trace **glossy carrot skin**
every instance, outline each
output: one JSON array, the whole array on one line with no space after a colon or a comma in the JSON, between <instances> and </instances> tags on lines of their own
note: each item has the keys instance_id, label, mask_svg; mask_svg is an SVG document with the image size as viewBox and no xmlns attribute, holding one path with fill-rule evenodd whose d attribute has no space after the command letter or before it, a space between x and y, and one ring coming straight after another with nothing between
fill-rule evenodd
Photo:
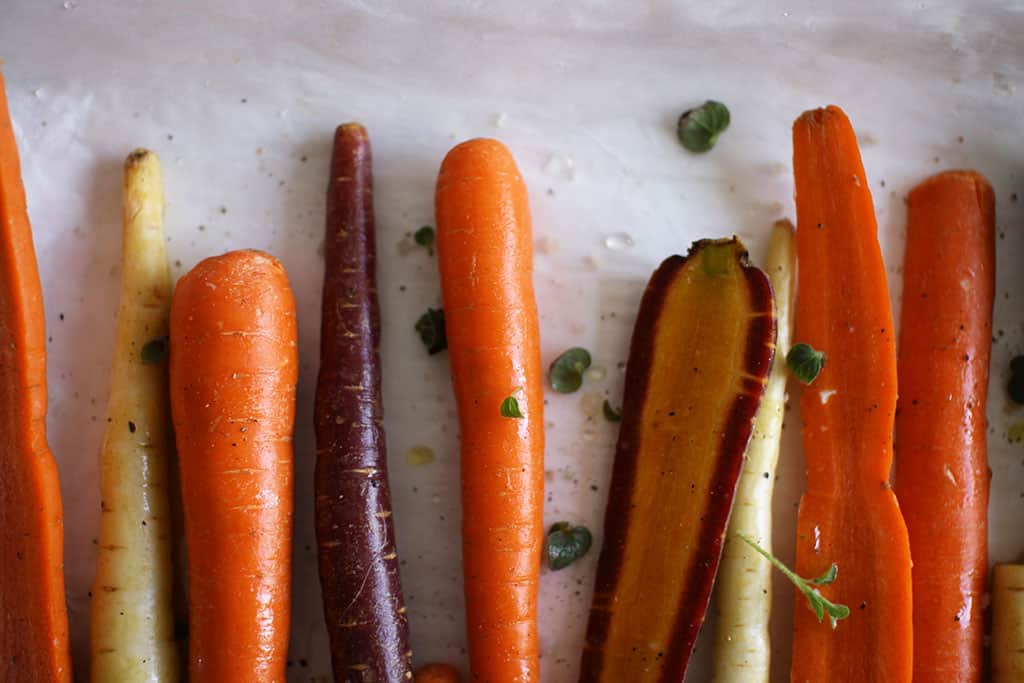
<instances>
[{"instance_id":1,"label":"glossy carrot skin","mask_svg":"<svg viewBox=\"0 0 1024 683\"><path fill-rule=\"evenodd\" d=\"M895 491L908 528L913 564L914 679L915 683L980 682L983 675L984 597L986 592L989 478L986 445L986 409L995 281L994 194L987 180L975 171L951 171L935 175L914 188L908 196L908 221L898 370L900 391L895 436Z\"/></svg>"},{"instance_id":2,"label":"glossy carrot skin","mask_svg":"<svg viewBox=\"0 0 1024 683\"><path fill-rule=\"evenodd\" d=\"M436 188L436 209L438 252L450 358L461 429L462 510L463 555L471 680L498 683L534 682L539 680L539 651L536 626L538 585L543 535L543 398L537 310L532 285L532 234L526 189L510 152L496 140L478 139L460 144L449 152L441 167ZM506 418L499 413L502 400L515 393L525 418Z\"/></svg>"},{"instance_id":3,"label":"glossy carrot skin","mask_svg":"<svg viewBox=\"0 0 1024 683\"><path fill-rule=\"evenodd\" d=\"M172 301L170 375L172 411L179 457L189 569L190 679L193 683L237 681L284 682L289 631L293 487L292 437L297 371L295 304L284 269L273 257L258 251L238 251L203 260L178 282Z\"/></svg>"},{"instance_id":4,"label":"glossy carrot skin","mask_svg":"<svg viewBox=\"0 0 1024 683\"><path fill-rule=\"evenodd\" d=\"M3 445L0 449L0 679L8 683L71 681L63 569L63 514L57 469L46 440L47 384L43 302L16 143L8 109L3 79L0 73L0 439Z\"/></svg>"},{"instance_id":5,"label":"glossy carrot skin","mask_svg":"<svg viewBox=\"0 0 1024 683\"><path fill-rule=\"evenodd\" d=\"M801 576L818 576L834 562L838 564L838 581L820 589L830 600L848 605L853 613L833 630L826 619L822 624L801 600L795 606L792 681L908 681L912 674L911 565L906 527L889 483L896 390L895 336L885 273L878 242L874 209L852 126L841 109L833 107L805 112L793 126L797 218L798 286L795 340L826 352L826 365L813 384L802 389L803 444L807 465L807 488L801 500L797 524L796 569Z\"/></svg>"},{"instance_id":6,"label":"glossy carrot skin","mask_svg":"<svg viewBox=\"0 0 1024 683\"><path fill-rule=\"evenodd\" d=\"M666 683L682 680L703 621L722 552L723 539L753 422L772 361L776 330L771 289L766 274L749 264L744 246L735 239L697 241L686 257L670 256L653 274L642 299L630 347L621 425L604 525L604 534L579 681L589 683Z\"/></svg>"},{"instance_id":7,"label":"glossy carrot skin","mask_svg":"<svg viewBox=\"0 0 1024 683\"><path fill-rule=\"evenodd\" d=\"M352 122L337 128L328 190L320 361L315 410L317 442L316 489L316 524L321 582L335 681L407 681L412 672L406 611L402 594L393 525L382 414L380 345L380 321L375 272L376 258L370 141L364 127Z\"/></svg>"}]
</instances>

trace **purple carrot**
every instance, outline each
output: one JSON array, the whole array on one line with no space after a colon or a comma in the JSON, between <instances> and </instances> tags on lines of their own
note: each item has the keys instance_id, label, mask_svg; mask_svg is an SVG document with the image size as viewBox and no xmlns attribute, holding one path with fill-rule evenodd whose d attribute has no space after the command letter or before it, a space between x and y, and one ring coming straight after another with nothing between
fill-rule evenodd
<instances>
[{"instance_id":1,"label":"purple carrot","mask_svg":"<svg viewBox=\"0 0 1024 683\"><path fill-rule=\"evenodd\" d=\"M321 584L335 681L355 683L404 681L413 678L407 618L401 589L387 473L385 439L382 423L380 358L379 354L380 320L375 275L375 238L370 141L364 127L357 123L344 124L336 130L328 191L325 246L325 273L322 304L321 357L315 404L317 455L315 478L317 535Z\"/></svg>"}]
</instances>

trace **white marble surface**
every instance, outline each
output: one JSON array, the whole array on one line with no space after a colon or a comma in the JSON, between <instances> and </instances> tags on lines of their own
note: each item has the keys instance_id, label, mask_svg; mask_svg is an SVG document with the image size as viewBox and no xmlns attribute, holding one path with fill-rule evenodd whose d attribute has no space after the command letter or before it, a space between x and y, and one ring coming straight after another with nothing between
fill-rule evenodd
<instances>
[{"instance_id":1,"label":"white marble surface","mask_svg":"<svg viewBox=\"0 0 1024 683\"><path fill-rule=\"evenodd\" d=\"M1008 407L1003 391L1009 358L1024 347L1021 252L1024 197L1024 51L1024 4L1013 2L772 2L489 2L109 0L3 0L0 4L0 46L22 158L45 295L49 335L50 437L60 468L66 507L67 574L76 663L82 674L98 511L96 456L103 424L116 305L121 161L135 145L155 148L165 163L169 257L179 275L203 256L238 247L267 248L288 266L299 304L302 365L296 438L297 474L294 621L291 681L323 680L329 670L312 535L312 394L316 365L324 190L331 132L339 122L355 119L367 124L375 145L386 414L399 542L417 659L464 661L458 521L457 427L445 356L427 358L411 326L424 307L440 302L435 261L425 253L398 248L406 233L432 221L432 185L442 154L461 138L500 136L516 154L530 189L538 248L536 274L545 362L572 344L589 347L608 377L585 388L618 399L632 321L644 282L658 261L700 237L740 233L757 257L772 219L793 214L789 124L805 108L830 103L843 105L859 130L895 299L899 296L904 227L903 195L912 184L938 169L969 165L986 172L996 188L1000 243L991 401L992 559L1012 560L1024 547L1020 524L1024 492L1024 445L1007 443L1006 430L1024 411ZM546 521L568 519L592 526L598 542L616 431L601 418L587 420L581 395L549 397ZM569 570L543 574L540 616L544 683L574 682L596 559L594 553ZM674 141L673 124L680 111L712 97L729 104L733 124L711 155L690 156ZM795 508L803 478L795 409L788 420L776 498L778 553L791 560ZM792 592L776 583L774 680L786 680ZM416 443L430 445L439 457L429 467L408 466L403 454ZM705 681L709 641L704 638L688 680ZM635 245L619 252L605 247L607 234L631 234Z\"/></svg>"}]
</instances>

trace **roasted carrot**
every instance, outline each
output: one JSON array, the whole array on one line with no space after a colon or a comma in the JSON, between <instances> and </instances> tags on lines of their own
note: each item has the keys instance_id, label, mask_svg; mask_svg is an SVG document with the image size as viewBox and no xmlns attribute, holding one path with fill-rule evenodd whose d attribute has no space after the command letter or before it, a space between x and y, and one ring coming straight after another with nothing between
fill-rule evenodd
<instances>
[{"instance_id":1,"label":"roasted carrot","mask_svg":"<svg viewBox=\"0 0 1024 683\"><path fill-rule=\"evenodd\" d=\"M320 360L315 407L317 458L315 477L317 533L320 575L335 681L406 681L412 673L406 612L402 595L392 516L381 405L380 321L375 272L376 257L370 141L364 128L355 122L337 128L328 187Z\"/></svg>"},{"instance_id":2,"label":"roasted carrot","mask_svg":"<svg viewBox=\"0 0 1024 683\"><path fill-rule=\"evenodd\" d=\"M46 440L47 384L43 302L16 143L8 109L3 78L0 73L0 438L4 444L0 452L0 680L11 683L71 681L63 570L63 515L57 469Z\"/></svg>"},{"instance_id":3,"label":"roasted carrot","mask_svg":"<svg viewBox=\"0 0 1024 683\"><path fill-rule=\"evenodd\" d=\"M682 681L704 618L721 555L723 539L746 448L772 360L776 333L771 287L765 274L748 263L746 249L736 240L703 240L694 244L687 256L669 256L653 274L642 298L630 346L620 429L604 526L604 533L579 680L586 683L665 683Z\"/></svg>"},{"instance_id":4,"label":"roasted carrot","mask_svg":"<svg viewBox=\"0 0 1024 683\"><path fill-rule=\"evenodd\" d=\"M172 300L170 328L170 379L172 412L180 465L189 571L189 667L191 683L238 681L284 682L290 618L290 597L293 457L291 441L294 419L297 366L295 305L284 268L273 257L258 251L238 251L203 260L179 281Z\"/></svg>"},{"instance_id":5,"label":"roasted carrot","mask_svg":"<svg viewBox=\"0 0 1024 683\"><path fill-rule=\"evenodd\" d=\"M90 608L91 678L98 683L125 681L177 681L179 664L175 639L172 602L171 521L168 500L168 467L172 446L166 351L172 284L164 247L163 215L164 205L160 163L155 153L140 148L127 157L124 171L123 236L120 296L107 423L100 455L101 508L97 562Z\"/></svg>"},{"instance_id":6,"label":"roasted carrot","mask_svg":"<svg viewBox=\"0 0 1024 683\"><path fill-rule=\"evenodd\" d=\"M779 220L772 228L765 265L774 296L777 327L776 350L745 457L729 521L716 588L717 618L715 622L712 680L721 683L768 683L770 670L771 565L737 534L746 534L768 552L772 550L772 502L785 408L788 375L786 360L792 334L794 286L796 271L796 252L794 229L789 220Z\"/></svg>"},{"instance_id":7,"label":"roasted carrot","mask_svg":"<svg viewBox=\"0 0 1024 683\"><path fill-rule=\"evenodd\" d=\"M461 683L461 677L458 670L452 665L440 663L431 663L418 668L414 677L414 683Z\"/></svg>"},{"instance_id":8,"label":"roasted carrot","mask_svg":"<svg viewBox=\"0 0 1024 683\"><path fill-rule=\"evenodd\" d=\"M1004 564L1000 563L993 568L992 581L992 610L991 679L992 683L1020 683L1024 678L1024 564Z\"/></svg>"},{"instance_id":9,"label":"roasted carrot","mask_svg":"<svg viewBox=\"0 0 1024 683\"><path fill-rule=\"evenodd\" d=\"M472 680L496 683L536 682L539 678L539 653L536 620L538 583L543 537L543 398L537 310L533 291L531 223L525 186L510 152L496 140L474 139L454 147L442 163L435 191L438 251L450 359L461 430L463 548L469 655ZM502 405L509 396L517 400L522 418L502 416Z\"/></svg>"},{"instance_id":10,"label":"roasted carrot","mask_svg":"<svg viewBox=\"0 0 1024 683\"><path fill-rule=\"evenodd\" d=\"M802 601L796 604L791 678L795 682L830 680L908 682L912 672L911 567L907 530L889 483L896 394L895 335L884 267L878 242L874 208L852 126L840 108L832 107L805 112L793 125L797 221L798 287L795 340L825 352L827 361L814 383L802 390L803 444L807 465L807 488L799 505L795 570L802 576L818 576L836 562L839 580L821 590L830 600L848 605L854 613L833 631L828 622L821 623Z\"/></svg>"},{"instance_id":11,"label":"roasted carrot","mask_svg":"<svg viewBox=\"0 0 1024 683\"><path fill-rule=\"evenodd\" d=\"M984 598L987 580L987 517L989 482L986 446L986 407L995 279L994 246L994 194L986 179L975 171L950 171L931 177L913 189L908 196L908 218L898 370L899 398L895 427L895 462L894 487L908 529L913 565L914 682L970 683L983 679Z\"/></svg>"}]
</instances>

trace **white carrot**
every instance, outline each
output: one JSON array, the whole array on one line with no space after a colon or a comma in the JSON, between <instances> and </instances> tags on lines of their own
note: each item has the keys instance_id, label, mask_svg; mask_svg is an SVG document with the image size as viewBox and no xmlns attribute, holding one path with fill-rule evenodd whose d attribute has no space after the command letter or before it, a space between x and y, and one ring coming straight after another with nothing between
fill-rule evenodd
<instances>
[{"instance_id":1,"label":"white carrot","mask_svg":"<svg viewBox=\"0 0 1024 683\"><path fill-rule=\"evenodd\" d=\"M1017 683L1024 680L1024 564L996 564L993 570L992 579L992 612L991 665L992 683Z\"/></svg>"},{"instance_id":2,"label":"white carrot","mask_svg":"<svg viewBox=\"0 0 1024 683\"><path fill-rule=\"evenodd\" d=\"M793 227L789 221L776 221L772 229L765 268L775 293L777 322L777 338L774 362L756 418L753 433L748 445L744 467L736 492L717 581L717 619L714 637L713 680L728 683L765 683L769 680L770 658L769 622L771 606L771 566L750 546L736 536L742 532L767 551L771 552L772 502L775 472L779 453L787 377L786 354L789 350L793 318L793 282L795 275L795 248Z\"/></svg>"},{"instance_id":3,"label":"white carrot","mask_svg":"<svg viewBox=\"0 0 1024 683\"><path fill-rule=\"evenodd\" d=\"M168 505L168 463L172 454L166 354L172 284L166 259L162 224L163 195L160 165L155 153L137 149L124 163L124 224L120 295L107 425L100 457L101 512L98 555L91 610L90 628L93 682L173 681L178 679L178 661L174 637L172 605L171 520Z\"/></svg>"}]
</instances>

